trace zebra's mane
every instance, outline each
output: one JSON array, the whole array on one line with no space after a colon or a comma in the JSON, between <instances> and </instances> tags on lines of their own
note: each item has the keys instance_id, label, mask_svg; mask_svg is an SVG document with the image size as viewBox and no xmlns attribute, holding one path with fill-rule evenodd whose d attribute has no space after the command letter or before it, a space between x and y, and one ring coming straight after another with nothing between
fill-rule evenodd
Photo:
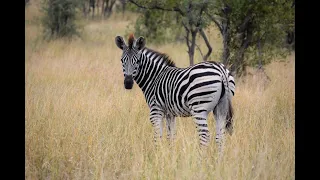
<instances>
[{"instance_id":1,"label":"zebra's mane","mask_svg":"<svg viewBox=\"0 0 320 180\"><path fill-rule=\"evenodd\" d=\"M129 36L128 41L128 45L129 49L132 49L134 40L134 36L132 32Z\"/></svg>"},{"instance_id":2,"label":"zebra's mane","mask_svg":"<svg viewBox=\"0 0 320 180\"><path fill-rule=\"evenodd\" d=\"M167 54L163 53L147 48L144 49L148 51L146 52L151 52L157 54L160 58L161 59L166 63L166 65L173 67L177 67L176 66L175 64Z\"/></svg>"}]
</instances>

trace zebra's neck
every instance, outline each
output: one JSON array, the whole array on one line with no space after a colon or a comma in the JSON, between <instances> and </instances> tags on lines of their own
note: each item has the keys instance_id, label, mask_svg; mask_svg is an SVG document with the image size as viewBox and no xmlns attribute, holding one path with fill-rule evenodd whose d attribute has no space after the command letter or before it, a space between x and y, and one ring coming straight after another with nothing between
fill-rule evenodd
<instances>
[{"instance_id":1,"label":"zebra's neck","mask_svg":"<svg viewBox=\"0 0 320 180\"><path fill-rule=\"evenodd\" d=\"M154 87L155 82L165 69L171 68L175 68L175 67L174 63L170 60L166 54L163 54L147 48L143 48L141 56L139 62L140 62L139 71L136 77L134 78L136 82L139 86L143 92L145 96L147 101L149 101L149 99L152 93L151 93Z\"/></svg>"}]
</instances>

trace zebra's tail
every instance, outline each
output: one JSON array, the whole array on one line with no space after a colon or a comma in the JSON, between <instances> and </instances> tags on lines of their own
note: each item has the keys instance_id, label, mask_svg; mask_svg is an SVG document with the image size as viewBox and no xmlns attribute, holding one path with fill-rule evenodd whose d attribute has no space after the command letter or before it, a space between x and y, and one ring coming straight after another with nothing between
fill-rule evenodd
<instances>
[{"instance_id":1,"label":"zebra's tail","mask_svg":"<svg viewBox=\"0 0 320 180\"><path fill-rule=\"evenodd\" d=\"M227 102L228 106L228 108L227 106L228 110L226 120L226 129L230 136L231 135L233 134L233 109L231 101L232 100L228 97L227 99L228 103Z\"/></svg>"},{"instance_id":2,"label":"zebra's tail","mask_svg":"<svg viewBox=\"0 0 320 180\"><path fill-rule=\"evenodd\" d=\"M226 112L226 123L225 127L227 132L231 135L233 134L233 118L234 114L233 110L232 103L231 101L235 93L235 82L234 77L233 77L231 72L221 63L218 64L223 68L221 68L224 73L222 73L223 89L227 91L224 94L223 104L225 104L221 107L223 107L224 115Z\"/></svg>"},{"instance_id":3,"label":"zebra's tail","mask_svg":"<svg viewBox=\"0 0 320 180\"><path fill-rule=\"evenodd\" d=\"M227 71L226 69L227 74L228 86L229 93L227 95L227 106L228 110L226 120L226 129L229 134L232 135L233 131L233 118L234 114L231 100L234 95L235 91L235 82L234 78L228 69Z\"/></svg>"}]
</instances>

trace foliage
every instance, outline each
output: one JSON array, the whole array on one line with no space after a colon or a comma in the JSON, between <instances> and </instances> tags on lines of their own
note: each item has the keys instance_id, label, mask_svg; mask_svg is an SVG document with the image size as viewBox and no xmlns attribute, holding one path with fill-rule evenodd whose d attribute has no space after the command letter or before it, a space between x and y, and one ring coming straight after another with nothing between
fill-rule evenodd
<instances>
[{"instance_id":1,"label":"foliage","mask_svg":"<svg viewBox=\"0 0 320 180\"><path fill-rule=\"evenodd\" d=\"M181 33L183 30L181 26L181 17L177 15L177 14L173 12L169 12L155 11L143 9L142 12L143 15L139 16L134 26L136 36L142 36L146 37L149 42L157 44L161 44L175 41L179 39L182 39L184 34Z\"/></svg>"},{"instance_id":2,"label":"foliage","mask_svg":"<svg viewBox=\"0 0 320 180\"><path fill-rule=\"evenodd\" d=\"M191 66L194 62L195 44L198 31L201 36L205 41L208 49L208 51L203 58L205 60L211 55L212 49L203 30L206 27L210 24L209 18L205 18L204 14L209 4L214 1L202 0L193 0L195 1L185 0L181 1L175 0L160 1L152 0L128 0L133 4L142 9L142 16L137 21L135 26L136 31L147 36L151 37L151 42L153 41L162 43L167 41L168 39L175 40L182 40L185 36L185 42L188 48L189 59ZM183 29L185 33L180 33Z\"/></svg>"},{"instance_id":3,"label":"foliage","mask_svg":"<svg viewBox=\"0 0 320 180\"><path fill-rule=\"evenodd\" d=\"M223 55L223 63L232 64L237 73L240 75L247 65L262 65L270 63L273 58L278 55L285 56L289 52L286 43L286 38L287 32L294 32L294 10L293 5L294 1L286 0L217 0L213 1L203 0L197 0L193 1L187 0L169 0L165 1L145 0L130 0L130 2L140 8L141 15L135 23L135 29L137 34L146 36L151 41L163 43L168 39L174 39L172 36L178 35L169 31L175 30L181 36L186 36L186 41L191 65L193 61L194 49L194 44L197 33L206 28L212 24L218 26L222 35L224 44ZM185 28L185 33L181 33L181 28ZM206 41L209 50L211 45ZM204 35L200 33L204 39Z\"/></svg>"},{"instance_id":4,"label":"foliage","mask_svg":"<svg viewBox=\"0 0 320 180\"><path fill-rule=\"evenodd\" d=\"M287 55L290 49L286 49L286 31L294 31L294 9L292 6L293 1L283 0L250 0L252 1L244 0L218 0L214 7L210 8L212 13L220 17L224 17L224 12L220 7L228 7L231 9L229 18L230 24L230 42L228 46L230 51L230 58L229 60L231 64L236 64L237 68L246 68L241 66L252 65L250 66L262 65L270 63L273 58L278 55L283 56ZM237 72L240 74L243 72Z\"/></svg>"},{"instance_id":5,"label":"foliage","mask_svg":"<svg viewBox=\"0 0 320 180\"><path fill-rule=\"evenodd\" d=\"M151 37L151 42L158 43L164 43L170 41L179 41L183 40L186 33L182 33L183 31L183 23L189 26L188 28L203 28L207 27L210 23L209 19L205 17L200 15L200 11L203 6L207 8L207 5L204 6L204 1L198 0L193 1L185 0L181 1L175 0L160 1L150 0L135 0L140 5L145 5L145 7L160 7L160 9L148 9L140 8L129 2L130 7L133 11L141 13L141 15L135 23L135 29L136 33L143 35L147 37ZM176 11L172 10L168 10L174 8L180 8L181 12L180 13ZM167 10L161 10L161 6L167 9ZM206 4L210 4L211 0L210 2L205 2Z\"/></svg>"},{"instance_id":6,"label":"foliage","mask_svg":"<svg viewBox=\"0 0 320 180\"><path fill-rule=\"evenodd\" d=\"M79 35L78 28L77 30L78 26L75 24L76 16L76 8L79 4L80 1L74 0L43 0L43 10L45 15L44 16L42 20L46 37L51 38L70 37L74 35Z\"/></svg>"}]
</instances>

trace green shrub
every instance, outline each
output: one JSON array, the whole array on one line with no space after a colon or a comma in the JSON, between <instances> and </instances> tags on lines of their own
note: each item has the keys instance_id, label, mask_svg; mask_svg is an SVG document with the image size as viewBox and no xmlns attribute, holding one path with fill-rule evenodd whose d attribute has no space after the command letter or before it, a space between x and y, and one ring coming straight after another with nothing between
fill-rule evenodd
<instances>
[{"instance_id":1,"label":"green shrub","mask_svg":"<svg viewBox=\"0 0 320 180\"><path fill-rule=\"evenodd\" d=\"M67 37L71 37L74 35L79 35L77 28L78 28L75 23L76 17L76 8L78 4L79 1L73 0L44 0L43 8L44 12L44 16L42 20L43 26L44 24L44 29L45 37L47 37L51 39L54 38Z\"/></svg>"}]
</instances>

